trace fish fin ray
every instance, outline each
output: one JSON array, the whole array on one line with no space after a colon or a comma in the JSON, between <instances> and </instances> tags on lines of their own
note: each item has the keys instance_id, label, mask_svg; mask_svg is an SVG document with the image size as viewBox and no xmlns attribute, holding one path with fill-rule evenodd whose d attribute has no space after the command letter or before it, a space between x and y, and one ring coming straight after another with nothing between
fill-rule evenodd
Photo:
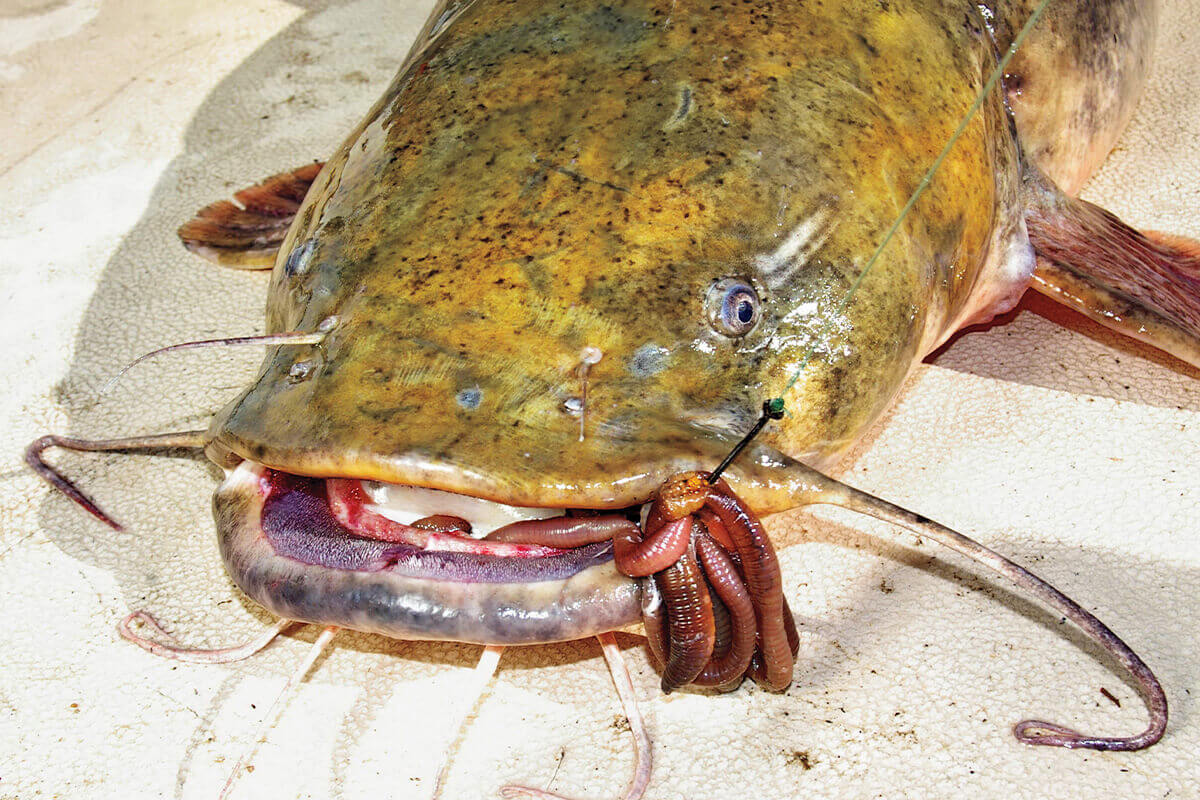
<instances>
[{"instance_id":1,"label":"fish fin ray","mask_svg":"<svg viewBox=\"0 0 1200 800\"><path fill-rule=\"evenodd\" d=\"M1046 296L1123 335L1149 344L1191 365L1200 367L1200 242L1176 235L1137 231L1106 210L1085 201L1071 198L1044 184L1037 189L1026 216L1030 240L1037 254L1037 267L1031 286Z\"/></svg>"},{"instance_id":2,"label":"fish fin ray","mask_svg":"<svg viewBox=\"0 0 1200 800\"><path fill-rule=\"evenodd\" d=\"M215 202L201 209L194 218L180 227L177 232L186 249L219 265L244 269L259 269L270 268L304 198L323 165L318 161L294 170L272 176L258 184L236 192L233 199Z\"/></svg>"}]
</instances>

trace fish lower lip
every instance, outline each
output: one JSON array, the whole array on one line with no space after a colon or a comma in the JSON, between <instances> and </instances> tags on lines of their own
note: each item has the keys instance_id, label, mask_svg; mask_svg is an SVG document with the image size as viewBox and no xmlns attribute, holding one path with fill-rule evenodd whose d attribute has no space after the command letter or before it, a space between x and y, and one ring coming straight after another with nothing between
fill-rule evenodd
<instances>
[{"instance_id":1,"label":"fish lower lip","mask_svg":"<svg viewBox=\"0 0 1200 800\"><path fill-rule=\"evenodd\" d=\"M433 534L434 548L364 536L343 526L331 511L323 481L279 472L245 461L221 485L214 500L221 553L232 579L253 599L284 618L336 625L403 638L425 638L492 644L535 643L579 638L637 622L641 618L637 585L613 566L611 542L605 541L567 549L482 542L457 535Z\"/></svg>"}]
</instances>

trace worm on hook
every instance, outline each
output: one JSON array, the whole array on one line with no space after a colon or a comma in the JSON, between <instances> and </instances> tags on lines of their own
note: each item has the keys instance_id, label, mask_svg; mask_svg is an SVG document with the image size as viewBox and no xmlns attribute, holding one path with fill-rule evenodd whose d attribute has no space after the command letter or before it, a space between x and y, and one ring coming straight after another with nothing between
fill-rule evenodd
<instances>
[{"instance_id":1,"label":"worm on hook","mask_svg":"<svg viewBox=\"0 0 1200 800\"><path fill-rule=\"evenodd\" d=\"M715 624L709 590L694 555L686 551L676 562L655 576L666 605L668 646L661 682L663 692L668 693L694 681L709 661L715 645Z\"/></svg>"},{"instance_id":2,"label":"worm on hook","mask_svg":"<svg viewBox=\"0 0 1200 800\"><path fill-rule=\"evenodd\" d=\"M652 656L662 671L662 688L667 692L689 683L731 689L748 673L769 689L782 690L789 682L798 639L782 594L782 583L773 548L756 517L722 480L711 484L703 473L680 474L664 483L647 512L643 538L636 529L622 529L614 538L614 560L620 572L637 578L654 577L643 581L643 617Z\"/></svg>"},{"instance_id":3,"label":"worm on hook","mask_svg":"<svg viewBox=\"0 0 1200 800\"><path fill-rule=\"evenodd\" d=\"M784 604L781 573L774 549L759 520L732 491L724 480L719 480L705 501L705 506L714 513L730 536L739 556L746 586L754 601L763 666L762 683L772 690L781 691L790 684L794 662L784 622Z\"/></svg>"},{"instance_id":4,"label":"worm on hook","mask_svg":"<svg viewBox=\"0 0 1200 800\"><path fill-rule=\"evenodd\" d=\"M614 561L621 572L632 577L643 577L662 572L678 561L686 553L692 534L693 525L691 516L664 523L653 515L647 521L647 535L642 539L635 525L631 530L622 530L614 539Z\"/></svg>"},{"instance_id":5,"label":"worm on hook","mask_svg":"<svg viewBox=\"0 0 1200 800\"><path fill-rule=\"evenodd\" d=\"M753 602L736 566L726 552L706 534L695 536L696 552L707 579L728 616L730 641L725 652L715 651L709 662L694 680L697 685L722 687L740 679L747 670L755 650L757 628Z\"/></svg>"},{"instance_id":6,"label":"worm on hook","mask_svg":"<svg viewBox=\"0 0 1200 800\"><path fill-rule=\"evenodd\" d=\"M489 541L539 545L560 548L573 548L607 540L638 535L637 525L620 515L610 515L575 517L556 517L515 522L492 531L484 538Z\"/></svg>"}]
</instances>

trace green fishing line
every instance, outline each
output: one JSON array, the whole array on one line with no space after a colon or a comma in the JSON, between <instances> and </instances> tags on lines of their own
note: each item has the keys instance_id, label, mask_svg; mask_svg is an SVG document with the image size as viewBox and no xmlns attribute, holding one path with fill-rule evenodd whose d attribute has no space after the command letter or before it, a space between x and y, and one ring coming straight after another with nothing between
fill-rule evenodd
<instances>
[{"instance_id":1,"label":"green fishing line","mask_svg":"<svg viewBox=\"0 0 1200 800\"><path fill-rule=\"evenodd\" d=\"M924 175L881 241L832 314L812 338L800 363L785 385L782 394L786 394L794 387L814 354L819 342L828 333L833 320L839 317L853 298L858 289L919 199L929 185L956 143L1004 74L1008 64L1052 0L1042 0L1024 24L990 75L956 129ZM714 484L721 474L771 419L779 419L789 413L782 395L764 401L761 415L747 435L742 438L710 476L708 482Z\"/></svg>"},{"instance_id":2,"label":"green fishing line","mask_svg":"<svg viewBox=\"0 0 1200 800\"><path fill-rule=\"evenodd\" d=\"M884 250L924 192L954 146L1002 76L1012 58L1052 0L1042 0L1021 29L993 71L956 129L924 175L882 240L833 313L813 337L799 365L785 385L782 394L786 394L794 387L814 354L819 342L828 333L833 320L841 315L866 277L871 271ZM767 402L777 405L782 412L784 401L781 395Z\"/></svg>"}]
</instances>

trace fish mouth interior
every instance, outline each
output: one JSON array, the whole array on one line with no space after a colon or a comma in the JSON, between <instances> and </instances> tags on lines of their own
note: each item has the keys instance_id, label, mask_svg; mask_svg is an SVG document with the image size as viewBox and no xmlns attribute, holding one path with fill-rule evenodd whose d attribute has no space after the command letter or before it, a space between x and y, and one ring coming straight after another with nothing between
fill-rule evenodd
<instances>
[{"instance_id":1,"label":"fish mouth interior","mask_svg":"<svg viewBox=\"0 0 1200 800\"><path fill-rule=\"evenodd\" d=\"M462 484L429 488L429 471L407 470L392 484L346 476L349 470L328 471L312 477L245 459L234 465L214 497L219 547L229 576L250 598L280 617L409 639L432 639L496 645L530 644L579 639L631 625L642 619L641 583L618 570L613 555L615 539L642 538L639 516L667 479L681 471L673 461L660 462L654 471L617 480L619 491L603 494L571 491L579 485L550 480L539 493L531 482L522 482L511 495L492 491L502 484L498 478L471 491L446 491ZM752 473L788 463L766 450L743 454L739 490L753 489L763 509L789 502L792 493L776 482ZM577 497L579 505L551 505L550 499ZM598 474L630 474L610 467Z\"/></svg>"},{"instance_id":2,"label":"fish mouth interior","mask_svg":"<svg viewBox=\"0 0 1200 800\"><path fill-rule=\"evenodd\" d=\"M589 513L581 509L553 508L511 505L466 494L410 485L389 483L378 481L356 481L348 480L344 483L357 484L366 499L365 510L398 524L410 526L431 518L450 517L461 520L469 526L465 534L479 541L501 528L518 522L539 519L547 519L575 514Z\"/></svg>"},{"instance_id":3,"label":"fish mouth interior","mask_svg":"<svg viewBox=\"0 0 1200 800\"><path fill-rule=\"evenodd\" d=\"M450 491L350 478L314 478L291 474L244 461L229 477L253 478L262 501L261 532L276 554L307 564L331 569L370 572L394 572L451 581L535 581L562 578L591 564L611 559L611 534L593 533L588 541L538 543L519 534L520 529L564 526L586 531L596 521L612 526L619 518L637 525L642 504L610 511L568 508L520 507Z\"/></svg>"},{"instance_id":4,"label":"fish mouth interior","mask_svg":"<svg viewBox=\"0 0 1200 800\"><path fill-rule=\"evenodd\" d=\"M231 471L214 496L219 548L231 579L252 599L282 618L355 629L405 639L430 639L501 645L567 641L621 628L641 618L638 583L617 571L613 558L613 530L629 531L638 524L621 515L560 509L533 511L440 491L364 484L359 479L306 477L244 461ZM588 534L584 541L554 546L497 540L493 537L513 526L583 528ZM407 524L439 516L430 529ZM479 538L480 531L513 518L517 519ZM430 510L451 511L449 515L426 514Z\"/></svg>"}]
</instances>

